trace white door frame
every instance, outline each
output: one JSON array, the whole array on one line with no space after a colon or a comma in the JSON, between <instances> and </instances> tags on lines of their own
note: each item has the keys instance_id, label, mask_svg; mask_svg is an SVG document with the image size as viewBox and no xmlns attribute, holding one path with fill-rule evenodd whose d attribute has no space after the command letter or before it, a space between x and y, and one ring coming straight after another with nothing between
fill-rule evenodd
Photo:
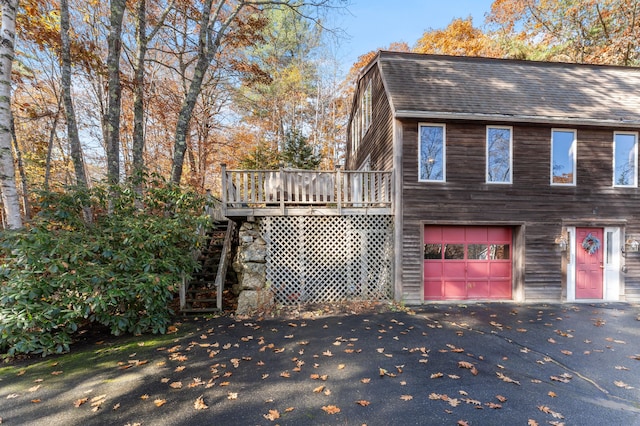
<instances>
[{"instance_id":1,"label":"white door frame","mask_svg":"<svg viewBox=\"0 0 640 426\"><path fill-rule=\"evenodd\" d=\"M622 231L620 227L603 227L603 240L602 244L603 256L603 299L595 299L599 301L619 301L621 281L622 253ZM567 264L567 290L566 297L568 302L592 302L594 299L576 299L575 295L576 285L576 250L581 249L580 243L576 241L576 226L566 227L568 238L570 253Z\"/></svg>"}]
</instances>

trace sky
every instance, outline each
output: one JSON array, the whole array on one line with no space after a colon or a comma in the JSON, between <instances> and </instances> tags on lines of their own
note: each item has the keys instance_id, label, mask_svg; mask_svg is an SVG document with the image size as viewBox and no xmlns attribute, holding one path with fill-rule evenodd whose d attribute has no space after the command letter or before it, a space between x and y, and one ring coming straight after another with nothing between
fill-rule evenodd
<instances>
[{"instance_id":1,"label":"sky","mask_svg":"<svg viewBox=\"0 0 640 426\"><path fill-rule=\"evenodd\" d=\"M394 42L406 42L411 48L427 29L443 29L454 19L472 17L474 26L480 27L484 24L485 16L489 11L493 0L351 0L351 4L348 9L339 19L339 26L346 31L348 38L342 41L340 51L340 61L350 67L357 59L361 55L379 48L387 47Z\"/></svg>"}]
</instances>

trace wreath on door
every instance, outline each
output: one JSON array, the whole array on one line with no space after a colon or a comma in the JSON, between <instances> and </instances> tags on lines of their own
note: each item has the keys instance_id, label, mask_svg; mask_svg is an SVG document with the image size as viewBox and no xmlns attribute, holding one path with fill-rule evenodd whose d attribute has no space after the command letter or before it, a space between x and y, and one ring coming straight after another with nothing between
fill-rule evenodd
<instances>
[{"instance_id":1,"label":"wreath on door","mask_svg":"<svg viewBox=\"0 0 640 426\"><path fill-rule=\"evenodd\" d=\"M582 243L582 245L583 249L591 255L592 255L597 252L600 247L601 243L599 239L596 237L591 234L593 233L589 233L584 239Z\"/></svg>"}]
</instances>

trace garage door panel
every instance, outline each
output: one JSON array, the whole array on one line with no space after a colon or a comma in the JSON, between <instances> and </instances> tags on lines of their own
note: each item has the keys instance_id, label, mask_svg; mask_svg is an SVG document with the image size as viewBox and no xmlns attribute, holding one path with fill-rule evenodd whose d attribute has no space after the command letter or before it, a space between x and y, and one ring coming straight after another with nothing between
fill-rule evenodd
<instances>
[{"instance_id":1,"label":"garage door panel","mask_svg":"<svg viewBox=\"0 0 640 426\"><path fill-rule=\"evenodd\" d=\"M495 242L502 242L511 243L511 236L512 232L510 228L490 227L488 230L488 240Z\"/></svg>"},{"instance_id":2,"label":"garage door panel","mask_svg":"<svg viewBox=\"0 0 640 426\"><path fill-rule=\"evenodd\" d=\"M465 275L465 262L448 261L443 262L443 270L442 277L449 277L460 278L464 279Z\"/></svg>"},{"instance_id":3,"label":"garage door panel","mask_svg":"<svg viewBox=\"0 0 640 426\"><path fill-rule=\"evenodd\" d=\"M468 298L486 298L490 294L489 283L488 281L472 281L467 283L467 294Z\"/></svg>"},{"instance_id":4,"label":"garage door panel","mask_svg":"<svg viewBox=\"0 0 640 426\"><path fill-rule=\"evenodd\" d=\"M465 240L465 227L442 227L442 237L443 241L460 242Z\"/></svg>"},{"instance_id":5,"label":"garage door panel","mask_svg":"<svg viewBox=\"0 0 640 426\"><path fill-rule=\"evenodd\" d=\"M425 281L424 286L424 294L426 299L439 300L443 298L442 280L433 281L429 280L430 281Z\"/></svg>"},{"instance_id":6,"label":"garage door panel","mask_svg":"<svg viewBox=\"0 0 640 426\"><path fill-rule=\"evenodd\" d=\"M485 227L470 227L466 229L466 241L473 242L484 242L488 241L488 229Z\"/></svg>"},{"instance_id":7,"label":"garage door panel","mask_svg":"<svg viewBox=\"0 0 640 426\"><path fill-rule=\"evenodd\" d=\"M511 284L511 280L492 280L490 283L490 298L497 299L504 299L511 298L512 293Z\"/></svg>"},{"instance_id":8,"label":"garage door panel","mask_svg":"<svg viewBox=\"0 0 640 426\"><path fill-rule=\"evenodd\" d=\"M511 273L512 265L509 263L499 263L493 262L487 265L489 266L488 276L492 278L511 278Z\"/></svg>"},{"instance_id":9,"label":"garage door panel","mask_svg":"<svg viewBox=\"0 0 640 426\"><path fill-rule=\"evenodd\" d=\"M424 262L424 269L425 279L430 278L442 278L444 274L443 273L443 263L439 262Z\"/></svg>"},{"instance_id":10,"label":"garage door panel","mask_svg":"<svg viewBox=\"0 0 640 426\"><path fill-rule=\"evenodd\" d=\"M467 266L467 278L470 280L485 278L486 279L489 275L489 264L486 262L469 262Z\"/></svg>"},{"instance_id":11,"label":"garage door panel","mask_svg":"<svg viewBox=\"0 0 640 426\"><path fill-rule=\"evenodd\" d=\"M444 280L444 297L447 299L465 299L467 296L466 281L462 280Z\"/></svg>"}]
</instances>

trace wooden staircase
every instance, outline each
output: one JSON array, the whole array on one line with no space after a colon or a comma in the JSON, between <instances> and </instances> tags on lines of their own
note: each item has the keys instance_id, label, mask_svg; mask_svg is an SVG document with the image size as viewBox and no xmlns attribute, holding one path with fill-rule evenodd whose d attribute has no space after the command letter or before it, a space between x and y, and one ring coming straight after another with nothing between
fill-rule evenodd
<instances>
[{"instance_id":1,"label":"wooden staircase","mask_svg":"<svg viewBox=\"0 0 640 426\"><path fill-rule=\"evenodd\" d=\"M222 298L228 266L231 260L231 254L232 242L235 230L235 222L227 220L216 220L211 229L207 233L207 242L202 249L198 257L201 266L199 271L195 272L190 280L184 279L180 288L180 313L205 313L222 311Z\"/></svg>"}]
</instances>

